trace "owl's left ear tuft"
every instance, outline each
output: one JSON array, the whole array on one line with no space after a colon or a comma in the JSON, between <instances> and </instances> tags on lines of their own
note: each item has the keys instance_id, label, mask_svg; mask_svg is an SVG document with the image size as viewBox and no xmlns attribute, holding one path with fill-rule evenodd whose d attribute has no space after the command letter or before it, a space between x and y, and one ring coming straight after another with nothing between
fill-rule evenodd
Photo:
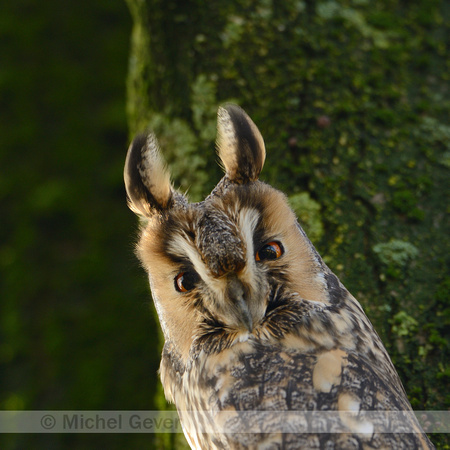
<instances>
[{"instance_id":1,"label":"owl's left ear tuft","mask_svg":"<svg viewBox=\"0 0 450 450\"><path fill-rule=\"evenodd\" d=\"M258 128L243 109L235 105L228 104L218 109L217 138L217 147L219 156L224 166L228 178L232 181L241 184L257 180L263 167L265 159L265 147L263 138Z\"/></svg>"},{"instance_id":2,"label":"owl's left ear tuft","mask_svg":"<svg viewBox=\"0 0 450 450\"><path fill-rule=\"evenodd\" d=\"M154 134L145 135L140 133L133 141L129 147L125 163L124 174L125 185L128 198L128 203L131 210L140 216L149 217L170 208L172 205L174 196L170 180L170 176L160 152L157 140Z\"/></svg>"}]
</instances>

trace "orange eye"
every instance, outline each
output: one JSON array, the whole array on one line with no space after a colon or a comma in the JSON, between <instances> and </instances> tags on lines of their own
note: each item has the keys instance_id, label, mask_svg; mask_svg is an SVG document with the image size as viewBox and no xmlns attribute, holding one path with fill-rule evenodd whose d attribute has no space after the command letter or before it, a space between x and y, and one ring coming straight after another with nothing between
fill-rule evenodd
<instances>
[{"instance_id":1,"label":"orange eye","mask_svg":"<svg viewBox=\"0 0 450 450\"><path fill-rule=\"evenodd\" d=\"M282 244L278 242L274 241L265 245L256 253L255 260L257 261L272 260L277 259L283 255L284 251Z\"/></svg>"},{"instance_id":2,"label":"orange eye","mask_svg":"<svg viewBox=\"0 0 450 450\"><path fill-rule=\"evenodd\" d=\"M175 287L177 291L182 293L187 292L194 289L200 278L198 274L194 270L189 272L180 272L175 278Z\"/></svg>"}]
</instances>

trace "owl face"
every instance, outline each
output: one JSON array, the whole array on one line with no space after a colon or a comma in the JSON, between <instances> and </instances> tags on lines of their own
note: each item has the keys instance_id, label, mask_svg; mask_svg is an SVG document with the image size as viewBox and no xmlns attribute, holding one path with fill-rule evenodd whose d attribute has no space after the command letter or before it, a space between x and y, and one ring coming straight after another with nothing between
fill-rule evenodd
<instances>
[{"instance_id":1,"label":"owl face","mask_svg":"<svg viewBox=\"0 0 450 450\"><path fill-rule=\"evenodd\" d=\"M126 186L131 208L147 220L138 245L138 255L148 273L155 304L166 341L173 343L180 353L180 357L186 360L192 348L214 334L220 334L222 346L245 338L252 334L263 333L268 317L281 295L293 294L317 302L329 304L329 297L323 263L299 225L283 194L258 179L265 157L264 142L257 128L245 112L236 106L229 105L218 112L218 152L227 173L213 191L203 202L190 204L187 199L172 188L154 137L137 137L130 147L125 168Z\"/></svg>"}]
</instances>

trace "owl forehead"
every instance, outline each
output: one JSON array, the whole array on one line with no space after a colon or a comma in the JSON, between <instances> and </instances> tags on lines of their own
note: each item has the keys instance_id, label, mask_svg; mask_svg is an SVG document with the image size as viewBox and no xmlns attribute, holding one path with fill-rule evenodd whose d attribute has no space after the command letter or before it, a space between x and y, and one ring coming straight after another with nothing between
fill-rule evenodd
<instances>
[{"instance_id":1,"label":"owl forehead","mask_svg":"<svg viewBox=\"0 0 450 450\"><path fill-rule=\"evenodd\" d=\"M195 244L200 254L203 261L211 272L213 276L218 277L230 272L240 272L245 265L247 249L245 239L243 239L240 230L240 221L235 219L224 211L220 209L212 207L206 207L200 213L196 225ZM258 215L256 211L254 212L255 222Z\"/></svg>"},{"instance_id":2,"label":"owl forehead","mask_svg":"<svg viewBox=\"0 0 450 450\"><path fill-rule=\"evenodd\" d=\"M275 233L279 228L275 222L279 222L280 214L280 209L273 211L275 205L283 202L283 195L267 185L258 181L249 186L234 186L223 191L218 195L211 195L203 203L189 204L182 208L170 211L159 224L158 237L157 241L163 244L162 248L164 255L179 265L193 266L205 265L209 273L218 278L229 271L238 272L242 270L249 258L253 258L254 248L254 242L264 238L263 234L271 230ZM285 205L279 205L283 209L290 209ZM274 226L270 227L270 222L274 222Z\"/></svg>"},{"instance_id":3,"label":"owl forehead","mask_svg":"<svg viewBox=\"0 0 450 450\"><path fill-rule=\"evenodd\" d=\"M168 237L165 239L168 256L184 255L196 267L202 264L213 277L220 277L228 272L240 272L245 265L248 253L253 251L252 244L254 230L260 219L261 212L250 206L237 207L237 204L228 204L221 199L216 201L210 201L187 206L189 211L181 212L174 212L168 220L174 227L178 224L178 232L172 233L168 232L172 226L167 227L162 224L162 232ZM179 223L183 223L183 227L179 227Z\"/></svg>"}]
</instances>

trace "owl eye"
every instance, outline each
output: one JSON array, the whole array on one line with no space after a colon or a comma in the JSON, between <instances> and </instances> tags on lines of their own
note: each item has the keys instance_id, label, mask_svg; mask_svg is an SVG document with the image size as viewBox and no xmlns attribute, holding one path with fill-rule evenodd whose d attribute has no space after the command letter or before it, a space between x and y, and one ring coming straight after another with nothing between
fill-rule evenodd
<instances>
[{"instance_id":1,"label":"owl eye","mask_svg":"<svg viewBox=\"0 0 450 450\"><path fill-rule=\"evenodd\" d=\"M260 249L256 254L255 259L257 261L272 260L277 259L283 255L284 249L281 243L274 241L270 242L262 247Z\"/></svg>"},{"instance_id":2,"label":"owl eye","mask_svg":"<svg viewBox=\"0 0 450 450\"><path fill-rule=\"evenodd\" d=\"M175 278L175 287L177 291L182 293L190 291L194 289L200 278L198 274L194 271L190 271L188 272L180 272Z\"/></svg>"}]
</instances>

